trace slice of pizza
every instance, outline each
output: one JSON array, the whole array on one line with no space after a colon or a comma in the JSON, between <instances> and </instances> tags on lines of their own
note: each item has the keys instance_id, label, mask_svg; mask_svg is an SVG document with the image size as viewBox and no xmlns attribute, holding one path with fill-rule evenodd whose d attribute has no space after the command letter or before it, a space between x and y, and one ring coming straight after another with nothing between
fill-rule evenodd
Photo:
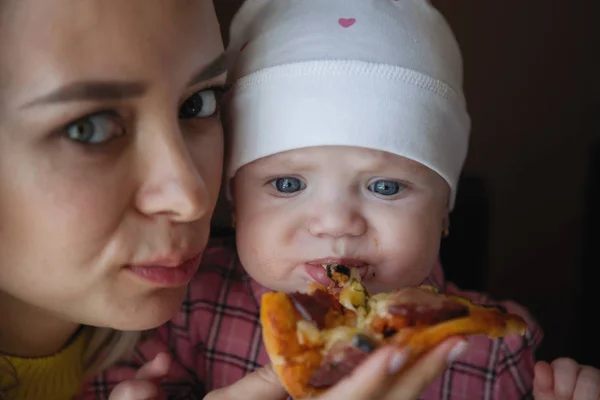
<instances>
[{"instance_id":1,"label":"slice of pizza","mask_svg":"<svg viewBox=\"0 0 600 400\"><path fill-rule=\"evenodd\" d=\"M273 292L263 295L261 306L261 321L265 346L275 371L291 396L297 399L313 396L325 391L347 375L373 351L382 345L391 344L411 347L411 356L408 365L449 337L482 334L494 338L512 334L524 335L526 327L524 319L515 314L508 313L500 306L477 305L466 299L454 296L447 296L428 286L410 287L393 292L370 295L360 281L357 271L335 264L325 266L333 283L328 287L312 283L308 293L293 293Z\"/></svg>"}]
</instances>

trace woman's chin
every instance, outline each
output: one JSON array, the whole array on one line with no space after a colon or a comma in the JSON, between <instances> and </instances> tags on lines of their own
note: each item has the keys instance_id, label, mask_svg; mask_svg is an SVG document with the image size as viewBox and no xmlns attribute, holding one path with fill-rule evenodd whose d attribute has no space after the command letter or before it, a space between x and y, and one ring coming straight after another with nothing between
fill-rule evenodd
<instances>
[{"instance_id":1,"label":"woman's chin","mask_svg":"<svg viewBox=\"0 0 600 400\"><path fill-rule=\"evenodd\" d=\"M128 308L113 309L112 315L105 315L105 324L91 324L107 326L113 329L125 331L137 331L153 329L162 325L175 316L178 312L186 295L186 287L181 288L164 289L132 304L130 303Z\"/></svg>"}]
</instances>

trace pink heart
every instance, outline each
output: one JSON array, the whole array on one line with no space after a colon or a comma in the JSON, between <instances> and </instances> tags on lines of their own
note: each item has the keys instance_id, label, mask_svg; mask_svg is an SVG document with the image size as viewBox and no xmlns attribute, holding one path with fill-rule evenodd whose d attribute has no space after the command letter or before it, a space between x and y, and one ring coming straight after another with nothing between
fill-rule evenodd
<instances>
[{"instance_id":1,"label":"pink heart","mask_svg":"<svg viewBox=\"0 0 600 400\"><path fill-rule=\"evenodd\" d=\"M354 18L340 18L338 21L339 25L345 28L347 28L353 25L356 21L356 19Z\"/></svg>"}]
</instances>

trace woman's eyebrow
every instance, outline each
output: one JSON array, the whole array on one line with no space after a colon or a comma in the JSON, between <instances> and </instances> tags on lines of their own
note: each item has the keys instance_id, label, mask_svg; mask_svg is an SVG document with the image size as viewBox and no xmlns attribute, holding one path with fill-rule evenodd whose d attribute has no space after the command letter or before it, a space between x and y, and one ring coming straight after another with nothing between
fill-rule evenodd
<instances>
[{"instance_id":1,"label":"woman's eyebrow","mask_svg":"<svg viewBox=\"0 0 600 400\"><path fill-rule=\"evenodd\" d=\"M95 101L118 100L142 96L147 91L148 87L144 82L136 81L82 81L69 84L31 101L19 108L27 108L44 104L77 101ZM223 52L219 56L201 68L193 77L189 83L189 87L221 75L226 72L226 58Z\"/></svg>"},{"instance_id":2,"label":"woman's eyebrow","mask_svg":"<svg viewBox=\"0 0 600 400\"><path fill-rule=\"evenodd\" d=\"M108 100L116 100L141 96L146 92L147 86L143 82L127 81L82 81L75 82L59 88L51 92L25 104L20 108L27 108L44 104L75 101Z\"/></svg>"}]
</instances>

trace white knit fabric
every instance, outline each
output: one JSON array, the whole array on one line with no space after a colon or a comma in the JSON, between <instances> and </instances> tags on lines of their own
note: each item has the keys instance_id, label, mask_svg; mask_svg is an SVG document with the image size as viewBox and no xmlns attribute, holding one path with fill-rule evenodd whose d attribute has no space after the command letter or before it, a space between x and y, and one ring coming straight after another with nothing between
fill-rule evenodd
<instances>
[{"instance_id":1,"label":"white knit fabric","mask_svg":"<svg viewBox=\"0 0 600 400\"><path fill-rule=\"evenodd\" d=\"M436 171L451 187L451 208L454 203L458 180L467 153L470 123L462 90L462 62L459 47L449 27L441 15L425 0L247 0L232 22L228 51L230 79L233 85L230 99L225 110L225 119L230 147L226 178L231 179L240 167L266 156L293 149L325 145L354 146L390 152L419 162Z\"/></svg>"}]
</instances>

